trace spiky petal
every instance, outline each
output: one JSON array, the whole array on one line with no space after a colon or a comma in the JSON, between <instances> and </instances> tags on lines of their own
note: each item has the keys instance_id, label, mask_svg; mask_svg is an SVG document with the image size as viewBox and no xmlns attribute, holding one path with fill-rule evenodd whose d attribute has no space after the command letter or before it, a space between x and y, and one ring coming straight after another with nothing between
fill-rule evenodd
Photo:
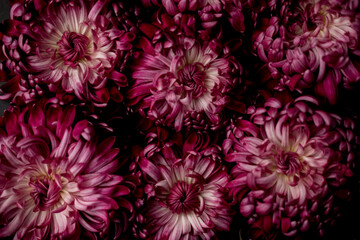
<instances>
[{"instance_id":1,"label":"spiky petal","mask_svg":"<svg viewBox=\"0 0 360 240\"><path fill-rule=\"evenodd\" d=\"M231 218L229 206L225 201L224 187L228 181L226 170L221 164L219 156L219 147L215 146L207 146L208 142L208 138L194 133L188 137L183 146L183 154L178 154L175 146L165 145L160 152L153 153L153 147L147 147L142 154L144 155L139 164L147 180L145 190L148 199L144 216L146 220L146 229L148 234L155 239L209 239L214 236L217 230L229 230L229 226Z\"/></svg>"},{"instance_id":2,"label":"spiky petal","mask_svg":"<svg viewBox=\"0 0 360 240\"><path fill-rule=\"evenodd\" d=\"M117 209L131 209L131 204L121 197L128 194L130 190L124 183L123 177L113 173L119 168L117 159L118 149L112 147L116 139L112 137L101 140L95 134L93 125L86 120L74 121L76 115L76 109L72 106L63 108L50 102L38 102L21 108L16 107L6 112L2 120L4 125L0 134L0 177L1 181L0 196L0 237L14 236L14 239L70 238L74 239L86 236L90 238L103 237L119 232L109 232L109 227L114 224L112 216Z\"/></svg>"}]
</instances>

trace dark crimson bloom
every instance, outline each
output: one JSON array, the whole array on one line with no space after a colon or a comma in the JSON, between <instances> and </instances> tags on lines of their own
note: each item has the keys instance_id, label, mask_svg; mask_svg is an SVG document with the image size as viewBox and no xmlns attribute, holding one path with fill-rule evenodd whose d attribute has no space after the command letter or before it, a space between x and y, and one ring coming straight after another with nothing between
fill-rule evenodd
<instances>
[{"instance_id":1,"label":"dark crimson bloom","mask_svg":"<svg viewBox=\"0 0 360 240\"><path fill-rule=\"evenodd\" d=\"M106 106L112 95L119 94L119 87L127 85L126 76L117 70L118 66L122 66L116 61L123 61L124 56L132 47L131 43L135 37L133 32L126 28L126 23L120 25L114 25L112 19L114 13L109 0L96 2L77 0L76 1L50 2L41 8L40 14L30 8L31 4L16 3L12 5L11 14L12 20L9 20L9 29L5 31L2 40L4 45L3 50L6 57L6 67L22 77L21 81L12 84L19 84L19 94L23 93L26 100L31 99L36 95L43 95L43 85L47 86L46 90L57 92L64 91L68 93L74 93L81 101L89 101L96 106L101 107ZM37 7L37 0L33 4ZM109 80L112 84L108 84Z\"/></svg>"},{"instance_id":2,"label":"dark crimson bloom","mask_svg":"<svg viewBox=\"0 0 360 240\"><path fill-rule=\"evenodd\" d=\"M349 191L341 188L354 171L355 147L359 144L358 137L354 136L354 122L348 119L343 119L336 115L327 113L318 109L316 100L310 97L303 96L283 106L276 98L271 98L265 103L265 107L253 109L250 121L239 118L229 126L226 139L223 145L226 155L225 160L236 164L231 170L231 181L227 184L234 201L240 203L240 213L247 218L250 225L266 235L277 230L287 236L294 236L301 231L307 231L313 226L322 236L326 224L332 221L339 213L339 209L336 205L334 193L342 191L344 197L348 196Z\"/></svg>"},{"instance_id":3,"label":"dark crimson bloom","mask_svg":"<svg viewBox=\"0 0 360 240\"><path fill-rule=\"evenodd\" d=\"M0 134L0 237L12 236L16 239L95 238L110 236L118 237L126 224L125 219L114 219L118 211L132 211L132 205L123 196L129 194L130 190L125 178L114 173L120 168L117 157L119 150L112 147L116 138L112 137L102 139L96 135L93 125L86 120L75 121L77 114L74 106L62 107L49 101L30 104L22 108L16 107L6 112L1 121L3 125ZM116 231L108 231L115 226Z\"/></svg>"},{"instance_id":4,"label":"dark crimson bloom","mask_svg":"<svg viewBox=\"0 0 360 240\"><path fill-rule=\"evenodd\" d=\"M358 3L351 4L352 1L342 1L310 0L308 1L283 1L281 10L268 20L266 29L258 34L253 45L260 59L266 63L264 67L268 71L263 80L269 80L274 82L273 87L280 90L285 87L298 91L315 87L315 93L325 98L332 104L336 104L338 97L339 88L343 87L349 90L360 78L358 69L359 25Z\"/></svg>"},{"instance_id":5,"label":"dark crimson bloom","mask_svg":"<svg viewBox=\"0 0 360 240\"><path fill-rule=\"evenodd\" d=\"M146 38L142 38L141 47L144 51L138 58L133 66L132 78L134 82L128 92L129 104L133 105L149 118L158 121L167 126L173 127L179 132L184 126L194 128L205 128L209 126L213 128L218 128L221 122L221 114L228 100L228 93L241 82L239 78L241 67L229 53L229 48L221 44L220 39L214 39L207 41L199 41L192 37L187 37L177 28L170 28L169 32L161 31L154 25L145 24L141 27L146 34L152 37L153 44Z\"/></svg>"},{"instance_id":6,"label":"dark crimson bloom","mask_svg":"<svg viewBox=\"0 0 360 240\"><path fill-rule=\"evenodd\" d=\"M153 239L209 239L215 236L217 230L223 231L229 229L231 218L231 214L229 206L225 200L226 196L224 187L228 182L228 176L225 167L221 165L220 156L220 148L215 145L210 146L208 137L203 135L194 133L187 138L184 143L182 149L168 143L161 147L154 144L149 144L144 150L139 161L139 165L144 175L146 181L144 190L146 195L145 212L141 218L144 218L145 224L145 233ZM160 151L153 151L158 148ZM144 233L143 237L147 237Z\"/></svg>"},{"instance_id":7,"label":"dark crimson bloom","mask_svg":"<svg viewBox=\"0 0 360 240\"><path fill-rule=\"evenodd\" d=\"M174 16L175 19L184 14L190 14L200 20L201 26L205 29L210 29L219 24L221 18L226 18L236 31L242 32L245 30L244 21L244 16L242 10L242 5L241 1L237 0L171 0L142 0L143 5L147 7L150 6L156 6L161 9L164 9L169 15Z\"/></svg>"}]
</instances>

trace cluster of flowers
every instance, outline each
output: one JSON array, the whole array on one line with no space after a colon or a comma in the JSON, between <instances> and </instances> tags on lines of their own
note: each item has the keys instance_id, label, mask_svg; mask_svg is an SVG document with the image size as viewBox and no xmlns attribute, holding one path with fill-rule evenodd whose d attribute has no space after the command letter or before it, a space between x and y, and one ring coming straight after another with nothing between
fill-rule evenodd
<instances>
[{"instance_id":1,"label":"cluster of flowers","mask_svg":"<svg viewBox=\"0 0 360 240\"><path fill-rule=\"evenodd\" d=\"M215 239L223 238L280 239L310 235L321 238L342 214L342 208L360 188L358 183L360 154L359 108L355 102L360 100L356 93L360 90L360 4L357 0L134 0L11 0L10 18L0 25L0 60L1 99L11 102L0 121L0 238L35 239Z\"/></svg>"}]
</instances>

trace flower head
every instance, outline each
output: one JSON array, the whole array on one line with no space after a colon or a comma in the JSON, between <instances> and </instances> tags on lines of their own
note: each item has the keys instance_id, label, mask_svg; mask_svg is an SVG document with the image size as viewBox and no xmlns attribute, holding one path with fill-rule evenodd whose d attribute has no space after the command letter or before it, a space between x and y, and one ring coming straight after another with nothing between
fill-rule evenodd
<instances>
[{"instance_id":1,"label":"flower head","mask_svg":"<svg viewBox=\"0 0 360 240\"><path fill-rule=\"evenodd\" d=\"M177 149L166 144L160 152L153 152L151 147L146 147L139 165L145 175L146 183L145 191L147 198L146 209L144 215L146 222L146 232L155 239L208 239L215 235L216 230L229 230L229 226L231 218L229 206L225 201L224 187L228 181L226 170L220 163L219 151L219 147L215 146L208 146L208 138L194 133L187 138L182 149L183 153L179 154Z\"/></svg>"},{"instance_id":2,"label":"flower head","mask_svg":"<svg viewBox=\"0 0 360 240\"><path fill-rule=\"evenodd\" d=\"M22 76L23 80L19 83L21 92L25 92L25 98L33 98L36 94L41 95L46 90L57 92L63 91L75 94L80 100L92 102L96 106L105 106L110 99L119 92L119 87L126 86L126 76L119 71L125 56L132 47L131 43L136 36L126 28L126 24L115 26L111 20L114 13L108 7L110 1L99 1L95 2L79 0L68 2L64 1L60 3L52 2L43 7L40 14L31 11L30 5L26 8L18 2L12 6L13 18L10 22L14 29L11 28L5 32L4 52L8 57L7 66Z\"/></svg>"},{"instance_id":3,"label":"flower head","mask_svg":"<svg viewBox=\"0 0 360 240\"><path fill-rule=\"evenodd\" d=\"M186 126L189 127L204 127L211 126L215 128L220 124L221 114L227 101L227 94L235 85L239 83L240 66L231 56L225 56L222 52L227 50L226 46L223 46L215 39L211 41L199 42L197 40L183 36L180 33L174 38L165 33L161 33L153 37L155 40L161 38L153 47L150 42L145 38L142 40L144 52L136 61L132 75L134 82L128 92L128 97L130 100L130 105L137 105L137 108L154 120L163 121L163 125L174 126L177 131L180 131L185 125L196 122L202 122L198 126Z\"/></svg>"},{"instance_id":4,"label":"flower head","mask_svg":"<svg viewBox=\"0 0 360 240\"><path fill-rule=\"evenodd\" d=\"M266 67L269 71L264 80L272 79L276 82L275 87L281 89L286 86L291 90L297 90L310 89L314 86L316 94L326 98L332 104L336 104L338 97L338 85L342 85L346 88L351 88L354 83L359 81L360 74L357 68L359 21L359 17L357 13L357 7L347 4L344 9L338 1L309 0L290 3L286 1L278 14L269 20L265 31L261 31L258 35L254 44L254 48L262 61L266 62Z\"/></svg>"},{"instance_id":5,"label":"flower head","mask_svg":"<svg viewBox=\"0 0 360 240\"><path fill-rule=\"evenodd\" d=\"M123 229L117 228L116 232L109 232L110 226L124 226L124 219L114 219L119 208L131 210L131 205L123 196L130 192L124 177L114 174L119 167L117 159L118 149L112 148L115 138L111 137L102 140L96 136L92 124L86 120L75 121L76 114L75 107L71 106L64 108L49 102L38 102L21 108L17 107L7 112L2 120L3 126L0 136L0 177L1 181L0 194L0 237L13 236L17 239L64 238L74 238L85 237L89 238L104 237L112 234L119 235Z\"/></svg>"},{"instance_id":6,"label":"flower head","mask_svg":"<svg viewBox=\"0 0 360 240\"><path fill-rule=\"evenodd\" d=\"M221 18L227 18L235 30L242 32L244 31L244 16L242 12L242 6L241 1L225 0L194 0L190 1L178 0L151 0L153 1L146 0L142 0L143 5L147 7L154 5L159 8L163 8L167 13L175 18L179 17L183 14L190 14L198 19L204 29L211 29L219 23Z\"/></svg>"},{"instance_id":7,"label":"flower head","mask_svg":"<svg viewBox=\"0 0 360 240\"><path fill-rule=\"evenodd\" d=\"M250 121L239 119L228 129L228 136L223 145L226 154L225 161L236 163L231 172L231 179L228 186L235 202L240 201L240 213L248 219L249 224L258 227L267 234L279 228L284 235L293 236L300 231L307 231L312 226L317 228L318 232L322 235L327 222L331 221L338 214L334 194L346 181L353 174L354 162L354 146L359 143L352 131L354 126L351 121L342 119L336 115L314 109L310 106L317 103L312 97L301 97L284 106L277 100L271 97L265 104L265 108L258 108L254 110ZM344 197L351 193L344 188Z\"/></svg>"}]
</instances>

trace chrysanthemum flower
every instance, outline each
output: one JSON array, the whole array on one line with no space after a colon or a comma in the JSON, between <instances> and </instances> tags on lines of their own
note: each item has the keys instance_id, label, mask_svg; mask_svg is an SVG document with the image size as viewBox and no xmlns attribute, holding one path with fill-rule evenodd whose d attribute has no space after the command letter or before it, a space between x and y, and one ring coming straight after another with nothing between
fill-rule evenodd
<instances>
[{"instance_id":1,"label":"chrysanthemum flower","mask_svg":"<svg viewBox=\"0 0 360 240\"><path fill-rule=\"evenodd\" d=\"M192 1L184 0L142 0L143 5L147 7L154 5L160 8L164 8L166 12L172 16L176 17L182 14L187 13L193 14L195 16L199 19L203 28L208 29L213 27L218 24L220 18L227 18L234 28L238 31L243 32L245 28L244 25L244 17L242 11L242 5L241 1L225 0L190 0Z\"/></svg>"},{"instance_id":2,"label":"chrysanthemum flower","mask_svg":"<svg viewBox=\"0 0 360 240\"><path fill-rule=\"evenodd\" d=\"M231 219L229 205L225 200L226 195L224 187L228 181L228 176L225 167L221 165L219 154L220 147L214 146L208 146L208 138L202 136L194 133L186 140L182 150L182 154L173 146L165 145L162 150L156 152L152 151L153 147L145 147L143 154L143 158L140 160L139 165L145 175L146 185L144 189L147 197L146 209L144 215L146 227L146 232L152 239L209 239L214 236L217 230L221 231L228 230Z\"/></svg>"},{"instance_id":3,"label":"chrysanthemum flower","mask_svg":"<svg viewBox=\"0 0 360 240\"><path fill-rule=\"evenodd\" d=\"M269 71L267 78L271 78L275 80L277 89L287 86L290 90L301 90L306 88L315 87L316 93L328 99L331 104L335 104L338 97L338 84L342 85L346 88L351 88L352 85L360 80L360 74L358 70L358 42L359 26L358 6L344 6L336 1L311 0L307 1L286 2L277 16L272 18L268 22L268 27L258 35L254 45L256 51L261 60L267 63L266 67Z\"/></svg>"},{"instance_id":4,"label":"chrysanthemum flower","mask_svg":"<svg viewBox=\"0 0 360 240\"><path fill-rule=\"evenodd\" d=\"M20 90L28 93L32 97L43 83L51 91L63 91L75 94L80 100L92 102L95 106L105 106L112 96L108 83L109 79L114 87L111 91L116 91L119 87L127 84L125 75L117 71L118 63L132 46L131 43L136 36L126 28L126 23L114 25L112 21L113 14L108 1L87 1L79 0L59 3L52 2L43 7L40 15L32 12L21 3L17 3L12 6L12 18L10 26L3 37L4 47L3 49L9 60L7 64L10 69L14 68L11 64L15 62L15 72L19 72L23 79L20 83ZM24 16L28 16L25 22Z\"/></svg>"},{"instance_id":5,"label":"chrysanthemum flower","mask_svg":"<svg viewBox=\"0 0 360 240\"><path fill-rule=\"evenodd\" d=\"M71 106L64 108L49 102L44 104L39 102L22 108L16 108L11 111L7 111L1 121L4 127L0 132L0 237L12 236L16 239L43 239L47 238L56 239L61 238L76 239L81 237L94 238L119 235L125 223L123 219L114 219L119 208L131 210L131 204L122 196L127 195L130 191L123 177L113 173L120 167L117 159L118 149L112 148L115 138L111 137L101 140L96 136L92 124L86 120L75 121L75 107ZM109 231L110 227L115 230Z\"/></svg>"},{"instance_id":6,"label":"chrysanthemum flower","mask_svg":"<svg viewBox=\"0 0 360 240\"><path fill-rule=\"evenodd\" d=\"M134 65L132 76L135 81L128 92L128 96L130 105L136 105L144 114L152 119L162 121L163 125L172 126L179 132L185 124L187 127L202 128L209 126L216 128L220 123L220 115L227 101L227 94L235 85L239 83L240 66L232 57L226 56L223 53L227 48L221 45L218 40L214 40L201 43L194 39L185 37L180 35L175 38L168 37L167 33L160 33L160 36L155 35L154 39L165 38L152 46L150 42L144 38L142 42L144 53L139 57ZM201 123L197 125L189 126L194 122Z\"/></svg>"},{"instance_id":7,"label":"chrysanthemum flower","mask_svg":"<svg viewBox=\"0 0 360 240\"><path fill-rule=\"evenodd\" d=\"M271 98L265 103L265 107L255 109L250 120L238 119L228 128L228 136L223 145L226 154L225 161L236 163L231 172L231 181L227 184L235 202L240 202L240 213L247 218L250 225L255 228L259 228L265 235L278 230L287 236L293 236L300 231L306 231L313 227L322 235L326 224L330 223L338 214L338 208L335 203L335 195L346 197L350 194L348 190L340 188L353 173L354 163L354 147L358 140L353 131L354 123L350 120L345 120L335 115L311 107L317 101L309 97L301 97L283 107L279 100Z\"/></svg>"}]
</instances>

